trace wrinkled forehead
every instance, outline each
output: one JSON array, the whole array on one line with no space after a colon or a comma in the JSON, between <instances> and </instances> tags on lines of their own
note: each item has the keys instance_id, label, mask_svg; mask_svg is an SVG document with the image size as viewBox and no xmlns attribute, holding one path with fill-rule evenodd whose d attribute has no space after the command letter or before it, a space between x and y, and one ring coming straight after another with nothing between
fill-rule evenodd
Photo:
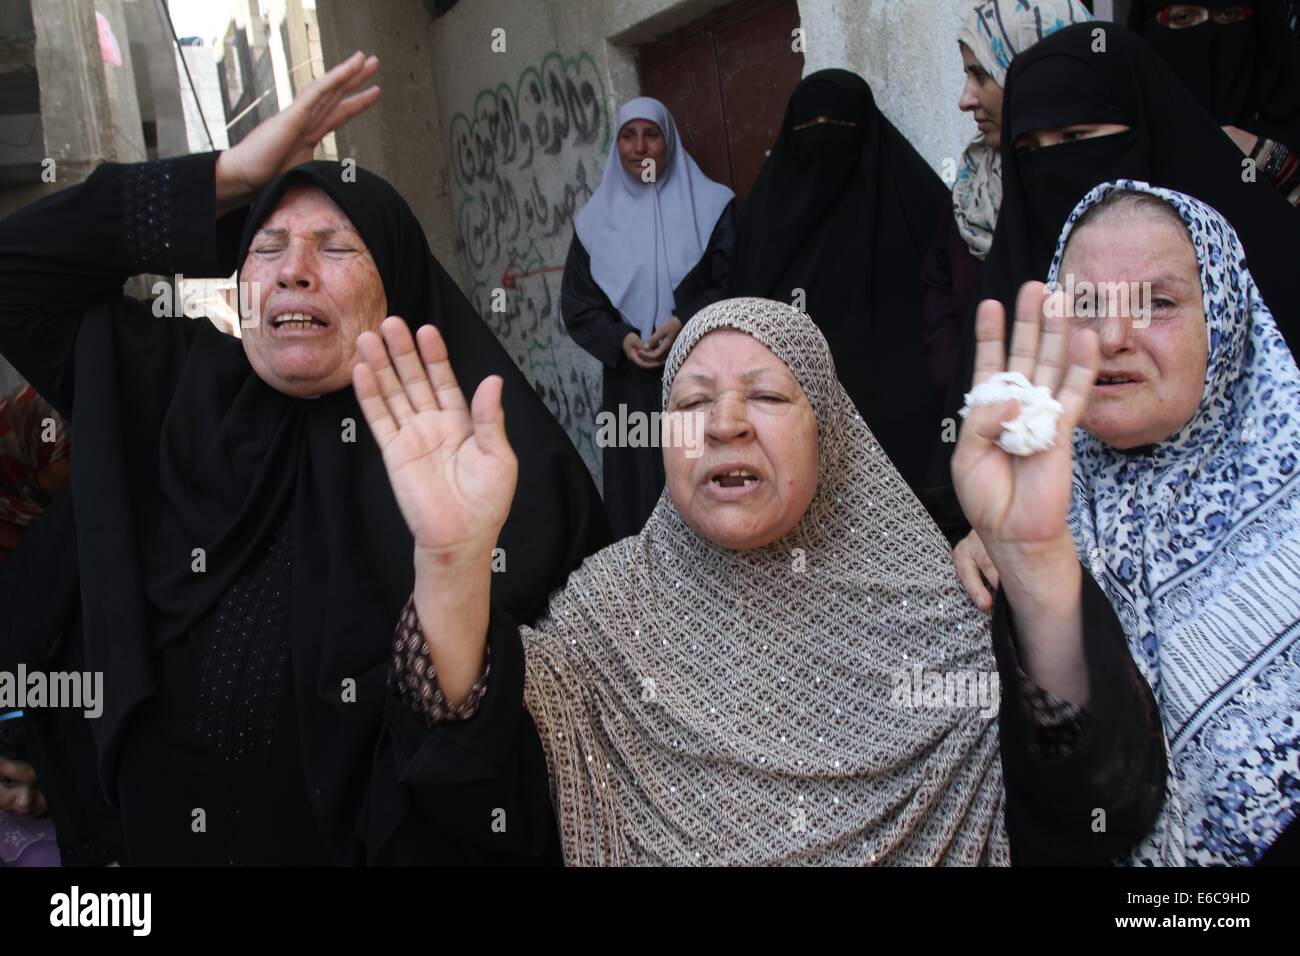
<instances>
[{"instance_id":1,"label":"wrinkled forehead","mask_svg":"<svg viewBox=\"0 0 1300 956\"><path fill-rule=\"evenodd\" d=\"M778 383L791 384L802 390L797 378L786 363L766 345L748 333L734 328L721 327L703 335L682 362L669 389L673 393L696 383L728 388L737 383L744 384Z\"/></svg>"},{"instance_id":2,"label":"wrinkled forehead","mask_svg":"<svg viewBox=\"0 0 1300 956\"><path fill-rule=\"evenodd\" d=\"M700 342L715 332L729 331L751 339L760 346L791 375L811 404L820 423L832 415L837 382L828 345L820 331L808 316L786 303L753 297L743 297L719 301L701 310L679 335L665 363L663 399L666 406L675 379Z\"/></svg>"},{"instance_id":3,"label":"wrinkled forehead","mask_svg":"<svg viewBox=\"0 0 1300 956\"><path fill-rule=\"evenodd\" d=\"M269 233L310 234L323 235L335 233L345 233L360 240L360 235L355 226L346 214L326 192L318 186L305 182L299 182L288 187L274 208L257 228L255 235L264 235Z\"/></svg>"}]
</instances>

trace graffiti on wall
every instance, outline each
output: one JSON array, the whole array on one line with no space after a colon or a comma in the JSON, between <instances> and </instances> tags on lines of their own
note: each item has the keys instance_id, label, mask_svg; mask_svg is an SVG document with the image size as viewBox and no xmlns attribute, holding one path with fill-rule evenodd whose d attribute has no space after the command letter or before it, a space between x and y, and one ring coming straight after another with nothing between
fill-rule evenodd
<instances>
[{"instance_id":1,"label":"graffiti on wall","mask_svg":"<svg viewBox=\"0 0 1300 956\"><path fill-rule=\"evenodd\" d=\"M600 408L601 366L569 338L558 307L561 276L572 235L574 217L597 187L611 138L604 88L591 55L583 53L571 58L552 51L539 64L523 70L513 87L503 83L478 93L470 113L456 113L450 125L452 179L456 187L457 243L472 302L569 434L599 483L601 458L594 442L595 417Z\"/></svg>"}]
</instances>

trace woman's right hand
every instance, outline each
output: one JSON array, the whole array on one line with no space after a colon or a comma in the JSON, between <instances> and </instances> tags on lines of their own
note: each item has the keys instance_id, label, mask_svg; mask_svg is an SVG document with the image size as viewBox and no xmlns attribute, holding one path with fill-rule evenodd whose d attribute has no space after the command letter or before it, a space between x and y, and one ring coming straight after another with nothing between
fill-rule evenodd
<instances>
[{"instance_id":1,"label":"woman's right hand","mask_svg":"<svg viewBox=\"0 0 1300 956\"><path fill-rule=\"evenodd\" d=\"M1023 285L1017 299L1012 345L1009 356L1004 349L1005 312L996 300L981 301L977 314L977 351L972 387L1003 371L1020 372L1035 385L1047 387L1062 406L1053 448L1028 456L1011 455L997 444L1003 422L1019 414L1016 401L973 409L963 425L952 461L953 482L963 511L996 564L999 553L1026 552L1070 541L1066 520L1072 490L1073 434L1085 411L1100 358L1097 334L1087 329L1071 337L1063 307L1046 309L1045 286L1037 281Z\"/></svg>"},{"instance_id":2,"label":"woman's right hand","mask_svg":"<svg viewBox=\"0 0 1300 956\"><path fill-rule=\"evenodd\" d=\"M398 505L415 540L417 566L426 562L437 565L487 562L509 512L517 477L517 460L507 438L501 399L503 381L498 375L485 378L475 391L471 411L456 380L444 341L436 328L429 324L418 328L415 343L404 320L391 316L382 323L380 333L364 332L356 340L361 359L353 369L353 383L361 408L381 450Z\"/></svg>"}]
</instances>

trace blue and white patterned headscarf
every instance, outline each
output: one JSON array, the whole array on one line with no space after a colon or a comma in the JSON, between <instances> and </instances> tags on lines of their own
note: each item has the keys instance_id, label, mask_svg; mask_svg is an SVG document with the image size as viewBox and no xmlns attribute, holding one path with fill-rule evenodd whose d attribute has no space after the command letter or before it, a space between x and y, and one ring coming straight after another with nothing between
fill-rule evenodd
<instances>
[{"instance_id":1,"label":"blue and white patterned headscarf","mask_svg":"<svg viewBox=\"0 0 1300 956\"><path fill-rule=\"evenodd\" d=\"M1188 195L1125 179L1091 189L1070 214L1059 241L1048 279L1056 280L1066 240L1080 215L1114 190L1148 193L1169 202L1182 217L1197 253L1208 337L1207 373L1200 408L1176 434L1141 454L1119 452L1078 428L1075 437L1074 491L1069 521L1081 558L1107 593L1128 637L1129 648L1158 701L1170 757L1166 803L1153 833L1134 852L1131 863L1187 865L1253 864L1295 817L1300 734L1300 372L1246 265L1243 246L1221 214Z\"/></svg>"}]
</instances>

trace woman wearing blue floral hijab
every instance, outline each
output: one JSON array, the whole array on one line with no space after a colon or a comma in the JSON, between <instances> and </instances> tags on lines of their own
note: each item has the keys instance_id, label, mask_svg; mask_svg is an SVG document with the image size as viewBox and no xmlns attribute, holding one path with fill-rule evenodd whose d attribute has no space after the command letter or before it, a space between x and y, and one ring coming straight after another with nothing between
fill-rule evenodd
<instances>
[{"instance_id":1,"label":"woman wearing blue floral hijab","mask_svg":"<svg viewBox=\"0 0 1300 956\"><path fill-rule=\"evenodd\" d=\"M1048 278L1066 290L1056 301L1079 347L1096 337L1099 367L1073 441L1073 485L1066 520L1076 553L1109 602L1102 627L1119 632L1154 694L1169 755L1164 806L1154 828L1127 861L1147 865L1252 865L1294 855L1297 767L1300 750L1300 419L1300 371L1249 271L1241 242L1223 215L1185 194L1122 179L1093 188L1073 210L1061 234ZM1004 600L998 602L994 637L1015 647L1014 628ZM959 449L953 467L960 494L971 496L969 458ZM1081 720L1105 720L1106 691L1095 686ZM987 606L987 594L958 557L959 569L977 603ZM1039 647L1018 647L1031 679ZM1101 605L1097 588L1083 588L1083 605ZM981 519L973 522L986 541L995 536ZM1017 340L1013 355L1037 350ZM1023 476L1033 458L1015 464Z\"/></svg>"}]
</instances>

